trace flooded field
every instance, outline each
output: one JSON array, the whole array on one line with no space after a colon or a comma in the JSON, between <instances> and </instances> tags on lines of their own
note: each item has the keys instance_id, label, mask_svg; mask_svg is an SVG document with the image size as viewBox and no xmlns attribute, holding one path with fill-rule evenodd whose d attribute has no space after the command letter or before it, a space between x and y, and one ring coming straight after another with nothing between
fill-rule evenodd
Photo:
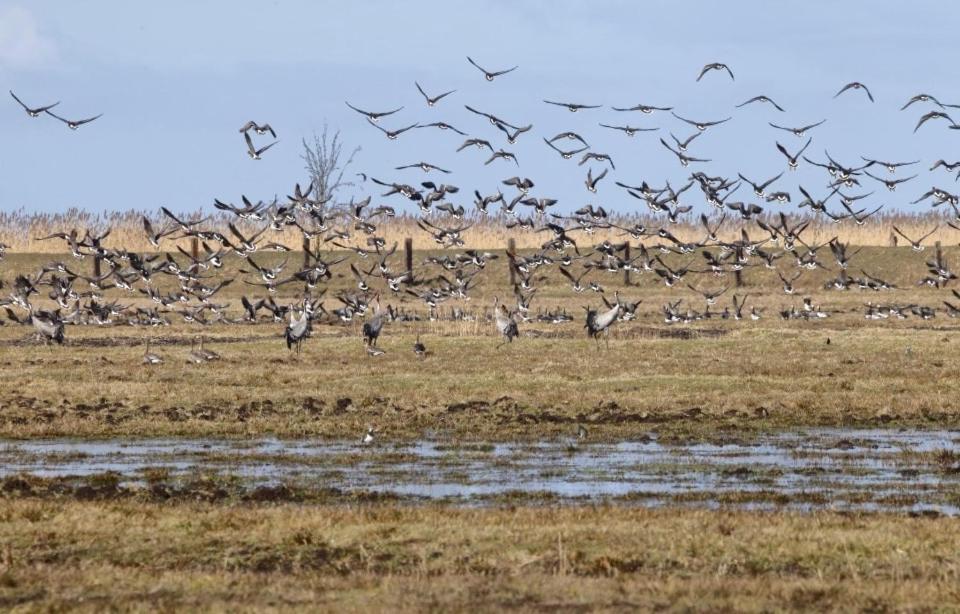
<instances>
[{"instance_id":1,"label":"flooded field","mask_svg":"<svg viewBox=\"0 0 960 614\"><path fill-rule=\"evenodd\" d=\"M594 444L587 441L566 440L510 444L421 442L364 446L356 442L268 439L249 441L171 439L126 441L83 441L61 440L0 442L0 477L26 476L82 482L103 475L112 475L124 486L134 490L159 474L174 482L202 474L227 479L245 489L284 485L301 489L333 489L346 493L375 493L414 503L431 502L469 506L513 502L591 502L649 506L677 505L734 507L748 509L845 509L960 514L960 434L952 431L807 430L758 436L738 442L683 444L657 442L656 436L614 444Z\"/></svg>"}]
</instances>

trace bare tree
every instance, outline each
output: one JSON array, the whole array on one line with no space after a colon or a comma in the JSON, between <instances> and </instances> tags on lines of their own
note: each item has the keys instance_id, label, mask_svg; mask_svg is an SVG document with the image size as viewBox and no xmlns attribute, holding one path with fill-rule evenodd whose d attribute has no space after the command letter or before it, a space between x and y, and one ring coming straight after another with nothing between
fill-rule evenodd
<instances>
[{"instance_id":1,"label":"bare tree","mask_svg":"<svg viewBox=\"0 0 960 614\"><path fill-rule=\"evenodd\" d=\"M314 199L320 203L321 210L325 212L340 210L346 207L346 203L336 201L337 192L342 188L351 187L355 184L343 178L347 169L353 163L355 155L362 150L359 146L353 149L347 158L343 161L343 146L339 130L334 131L331 136L329 128L325 121L321 135L314 133L312 145L305 137L303 141L304 152L301 156L314 187Z\"/></svg>"}]
</instances>

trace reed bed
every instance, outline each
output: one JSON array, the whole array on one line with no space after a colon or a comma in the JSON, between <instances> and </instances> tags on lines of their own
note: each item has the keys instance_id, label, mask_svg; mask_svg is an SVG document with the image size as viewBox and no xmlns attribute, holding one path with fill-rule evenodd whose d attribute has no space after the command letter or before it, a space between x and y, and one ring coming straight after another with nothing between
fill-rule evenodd
<instances>
[{"instance_id":1,"label":"reed bed","mask_svg":"<svg viewBox=\"0 0 960 614\"><path fill-rule=\"evenodd\" d=\"M55 232L69 232L75 228L82 237L85 231L100 234L109 229L111 234L102 242L106 247L141 252L154 251L143 230L143 217L148 218L156 229L171 224L159 211L126 210L96 213L75 208L59 213L35 213L22 209L0 213L0 240L10 251L25 253L61 253L65 250L62 240L39 240ZM937 231L927 240L931 243L939 240L945 244L960 241L960 232L945 223L952 218L943 212L929 211L922 213L894 212L876 215L861 225L848 221L835 223L826 218L792 214L788 215L792 222L810 220L810 225L803 236L806 241L819 243L835 237L846 243L863 246L886 246L894 244L893 224L910 236L921 236L937 225ZM442 225L472 224L463 236L468 249L503 249L512 238L518 249L535 249L551 238L548 233L504 227L508 218L502 215L480 216L474 212L459 221L444 217L431 218ZM417 226L418 216L405 213L391 219L382 219L376 232L390 244L411 238L415 249L435 249L436 245L430 236ZM264 224L238 221L229 213L196 211L183 216L188 219L206 219L203 228L229 235L227 224L233 220L241 230L250 231ZM762 238L762 232L753 221L743 221L728 214L723 230L719 233L722 240L740 239L740 229L746 229L752 239ZM688 216L667 228L681 240L693 242L703 238L704 232L697 216ZM663 217L637 214L614 214L609 221L619 227L630 227L639 223L654 231L663 226ZM295 250L302 249L302 235L296 227L288 227L281 231L270 231L263 236L267 239ZM579 233L586 243L623 242L627 234L616 228L598 229L589 236ZM165 248L172 250L177 245L187 248L190 240L173 236L166 240ZM767 214L758 219L773 221L777 214ZM714 213L710 218L714 222L720 218Z\"/></svg>"}]
</instances>

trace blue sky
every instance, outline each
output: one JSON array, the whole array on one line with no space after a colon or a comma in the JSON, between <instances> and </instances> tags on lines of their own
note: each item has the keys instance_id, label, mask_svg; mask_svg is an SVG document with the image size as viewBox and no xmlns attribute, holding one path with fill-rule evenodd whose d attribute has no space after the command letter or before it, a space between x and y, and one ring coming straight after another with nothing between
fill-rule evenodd
<instances>
[{"instance_id":1,"label":"blue sky","mask_svg":"<svg viewBox=\"0 0 960 614\"><path fill-rule=\"evenodd\" d=\"M300 141L327 123L341 130L345 143L362 147L355 168L382 179L413 183L427 178L417 171L394 171L393 166L425 160L456 171L442 180L462 187L459 203L469 205L473 189L492 194L503 178L519 173L537 181L536 195L557 198L566 212L589 202L625 211L638 205L611 181L681 185L688 174L657 140L688 136L693 130L667 115L623 114L608 108L639 103L673 106L680 115L702 120L734 118L693 142L690 154L715 161L696 168L712 174L768 179L786 167L773 142L798 150L803 141L768 127L767 121L797 126L827 118L806 154L822 161L824 149L851 165L862 155L899 161L921 159L920 177L891 194L872 181L863 188L877 191L869 203L901 208L935 184L951 189L953 177L925 172L936 158L954 159L960 134L935 121L913 135L913 126L929 104L898 110L913 93L928 92L948 103L960 103L955 64L955 25L960 22L960 5L933 2L885 3L812 1L796 3L490 1L244 2L213 0L154 3L13 0L0 6L0 83L34 106L60 100L59 114L75 119L102 113L104 117L74 133L51 117L29 118L4 91L0 110L5 146L0 154L0 208L55 212L76 206L92 210L167 207L179 210L209 208L214 198L238 201L241 194L264 199L286 194L304 177ZM405 110L381 124L392 128L416 122L443 121L516 152L521 168L500 161L485 167L477 150L453 153L463 138L434 130L415 130L391 142L343 104L345 99L362 108L382 110L404 105ZM612 154L618 168L593 196L582 185L587 170L550 152L541 139L567 129L583 133L595 151ZM248 159L238 128L248 119L271 122L281 141L258 162ZM466 103L517 124L533 123L535 128L510 147L492 125L462 109ZM795 192L798 182L824 195L824 173L803 168L774 186ZM465 61L466 54L492 69L519 64L519 70L489 83ZM627 122L661 129L629 138L596 125ZM606 108L574 114L542 103L543 98L602 105ZM414 86L415 79L431 92L458 89L434 109L427 108ZM695 83L700 68L709 61L726 61L736 74L736 82L716 72ZM859 91L831 98L842 85L855 79L868 84L878 102L871 105ZM767 94L788 110L785 114L758 104L735 110L734 105L758 94Z\"/></svg>"}]
</instances>

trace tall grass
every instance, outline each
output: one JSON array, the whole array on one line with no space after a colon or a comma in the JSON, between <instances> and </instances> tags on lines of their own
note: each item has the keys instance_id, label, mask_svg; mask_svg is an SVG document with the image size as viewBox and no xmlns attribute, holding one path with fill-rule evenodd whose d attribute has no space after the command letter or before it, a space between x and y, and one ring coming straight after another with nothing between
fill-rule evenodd
<instances>
[{"instance_id":1,"label":"tall grass","mask_svg":"<svg viewBox=\"0 0 960 614\"><path fill-rule=\"evenodd\" d=\"M146 216L157 229L169 226L171 222L155 211L129 210L99 213L73 208L61 213L47 214L34 213L23 209L0 213L0 239L11 251L31 253L61 253L65 250L62 240L38 240L55 232L69 232L75 228L82 237L84 231L100 234L109 229L111 234L102 242L107 247L142 252L154 251L142 227L142 217ZM891 212L874 216L861 225L848 221L835 223L823 217L788 215L792 222L810 219L810 225L803 235L804 241L820 243L836 236L841 241L855 245L884 246L893 244L893 224L911 237L919 237L938 225L928 242L941 241L946 244L960 240L960 232L946 225L949 216L939 212L929 211L924 213ZM452 226L473 224L463 235L467 248L486 249L503 249L512 238L520 250L537 248L552 238L552 233L505 227L506 217L499 215L483 217L474 212L461 221L441 216L433 218L440 225ZM430 236L416 225L417 215L403 214L391 219L380 218L376 234L386 239L388 245L411 237L415 249L432 249L437 247ZM752 221L743 221L729 214L719 236L724 240L739 239L741 228L746 229L752 239L761 239L766 234ZM705 235L697 217L688 216L676 224L667 225L668 230L682 241L698 241ZM227 223L236 219L230 214L218 212L210 214L200 211L183 216L188 219L208 218L201 227L228 235ZM627 227L640 223L655 231L664 225L664 218L647 215L616 214L609 220L618 226ZM622 242L628 237L621 229L598 229L590 236L581 232L571 233L581 243L589 245L603 241ZM282 232L268 231L262 237L296 250L302 246L301 232L295 227L287 227ZM172 249L178 244L187 248L189 239L178 239L176 234L166 239L165 248ZM239 221L235 224L244 231L251 231L263 225ZM357 245L364 245L366 237L351 229ZM760 218L770 222L775 216L766 214ZM710 218L715 222L719 216L714 215ZM657 242L654 237L647 242Z\"/></svg>"}]
</instances>

